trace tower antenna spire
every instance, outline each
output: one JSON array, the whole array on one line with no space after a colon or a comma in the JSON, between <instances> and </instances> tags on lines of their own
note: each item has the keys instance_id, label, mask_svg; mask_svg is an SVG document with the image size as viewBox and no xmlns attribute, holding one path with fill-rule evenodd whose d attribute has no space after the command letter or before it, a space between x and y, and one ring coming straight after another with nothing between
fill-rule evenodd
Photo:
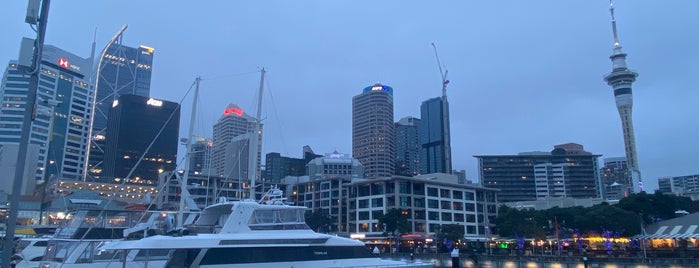
<instances>
[{"instance_id":1,"label":"tower antenna spire","mask_svg":"<svg viewBox=\"0 0 699 268\"><path fill-rule=\"evenodd\" d=\"M616 48L620 47L617 30L615 17L614 14L614 9L613 0L609 0L610 4L610 7L611 19L614 41L614 47Z\"/></svg>"}]
</instances>

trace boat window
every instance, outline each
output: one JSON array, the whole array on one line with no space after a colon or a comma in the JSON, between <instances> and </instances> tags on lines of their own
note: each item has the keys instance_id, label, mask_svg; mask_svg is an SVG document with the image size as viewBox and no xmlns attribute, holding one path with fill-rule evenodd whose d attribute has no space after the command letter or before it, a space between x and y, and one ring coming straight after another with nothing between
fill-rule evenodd
<instances>
[{"instance_id":1,"label":"boat window","mask_svg":"<svg viewBox=\"0 0 699 268\"><path fill-rule=\"evenodd\" d=\"M44 240L40 240L42 241L38 241L32 246L37 247L46 247L48 245L48 241Z\"/></svg>"},{"instance_id":2,"label":"boat window","mask_svg":"<svg viewBox=\"0 0 699 268\"><path fill-rule=\"evenodd\" d=\"M223 248L212 248L207 251L200 262L199 266L210 265L243 264L247 263L272 262L284 262L307 261L342 259L369 258L375 258L371 253L368 248L363 245L357 246L332 246L328 247L324 246L294 247L245 247Z\"/></svg>"},{"instance_id":3,"label":"boat window","mask_svg":"<svg viewBox=\"0 0 699 268\"><path fill-rule=\"evenodd\" d=\"M91 263L94 249L94 247L93 243L89 243L84 249L83 251L76 261L76 263Z\"/></svg>"},{"instance_id":4,"label":"boat window","mask_svg":"<svg viewBox=\"0 0 699 268\"><path fill-rule=\"evenodd\" d=\"M266 224L275 223L275 211L273 210L256 210L253 215L251 224Z\"/></svg>"},{"instance_id":5,"label":"boat window","mask_svg":"<svg viewBox=\"0 0 699 268\"><path fill-rule=\"evenodd\" d=\"M103 250L100 248L109 243L110 242L104 241L94 241L96 242L92 242L92 247L93 251L92 255L93 261L109 261L120 260L122 255L122 251L114 250Z\"/></svg>"},{"instance_id":6,"label":"boat window","mask_svg":"<svg viewBox=\"0 0 699 268\"><path fill-rule=\"evenodd\" d=\"M79 243L80 242L74 241L57 241L49 242L46 251L46 261L62 262L69 254L73 252Z\"/></svg>"},{"instance_id":7,"label":"boat window","mask_svg":"<svg viewBox=\"0 0 699 268\"><path fill-rule=\"evenodd\" d=\"M149 250L139 250L135 258L135 260L142 261L146 260L150 261L155 260L168 260L169 258L170 249L151 249Z\"/></svg>"},{"instance_id":8,"label":"boat window","mask_svg":"<svg viewBox=\"0 0 699 268\"><path fill-rule=\"evenodd\" d=\"M201 249L178 249L173 252L172 257L168 262L165 267L168 268L188 268L192 266L192 264L198 255Z\"/></svg>"}]
</instances>

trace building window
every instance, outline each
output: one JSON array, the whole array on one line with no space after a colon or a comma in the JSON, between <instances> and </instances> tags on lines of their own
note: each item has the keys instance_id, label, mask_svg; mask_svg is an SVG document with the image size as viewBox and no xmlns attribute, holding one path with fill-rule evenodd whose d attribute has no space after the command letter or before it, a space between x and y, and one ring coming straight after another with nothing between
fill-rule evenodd
<instances>
[{"instance_id":1,"label":"building window","mask_svg":"<svg viewBox=\"0 0 699 268\"><path fill-rule=\"evenodd\" d=\"M409 197L401 196L400 198L399 196L400 206L402 207L406 207L411 206L411 198Z\"/></svg>"},{"instance_id":2,"label":"building window","mask_svg":"<svg viewBox=\"0 0 699 268\"><path fill-rule=\"evenodd\" d=\"M441 189L440 192L440 197L445 198L451 198L451 191L448 189Z\"/></svg>"},{"instance_id":3,"label":"building window","mask_svg":"<svg viewBox=\"0 0 699 268\"><path fill-rule=\"evenodd\" d=\"M428 219L431 220L438 221L439 219L439 213L434 211L430 211L429 213L428 211Z\"/></svg>"},{"instance_id":4,"label":"building window","mask_svg":"<svg viewBox=\"0 0 699 268\"><path fill-rule=\"evenodd\" d=\"M410 194L410 190L409 183L407 182L400 182L399 185L399 192L403 194Z\"/></svg>"},{"instance_id":5,"label":"building window","mask_svg":"<svg viewBox=\"0 0 699 268\"><path fill-rule=\"evenodd\" d=\"M383 198L375 198L373 199L372 200L372 207L376 208L377 207L383 207Z\"/></svg>"},{"instance_id":6,"label":"building window","mask_svg":"<svg viewBox=\"0 0 699 268\"><path fill-rule=\"evenodd\" d=\"M442 219L440 220L445 221L452 221L452 214L447 212L443 212L441 213Z\"/></svg>"},{"instance_id":7,"label":"building window","mask_svg":"<svg viewBox=\"0 0 699 268\"><path fill-rule=\"evenodd\" d=\"M364 208L368 208L369 206L369 200L367 199L361 199L363 200L358 200L358 208L362 209Z\"/></svg>"},{"instance_id":8,"label":"building window","mask_svg":"<svg viewBox=\"0 0 699 268\"><path fill-rule=\"evenodd\" d=\"M358 220L369 220L369 212L367 211L360 211L362 212L358 212Z\"/></svg>"},{"instance_id":9,"label":"building window","mask_svg":"<svg viewBox=\"0 0 699 268\"><path fill-rule=\"evenodd\" d=\"M463 192L461 191L455 191L457 190L453 191L453 198L455 199L459 199L459 200L463 199Z\"/></svg>"},{"instance_id":10,"label":"building window","mask_svg":"<svg viewBox=\"0 0 699 268\"><path fill-rule=\"evenodd\" d=\"M436 188L428 187L427 190L427 195L431 197L438 197L438 189Z\"/></svg>"},{"instance_id":11,"label":"building window","mask_svg":"<svg viewBox=\"0 0 699 268\"><path fill-rule=\"evenodd\" d=\"M449 201L441 201L441 209L451 209L451 202Z\"/></svg>"},{"instance_id":12,"label":"building window","mask_svg":"<svg viewBox=\"0 0 699 268\"><path fill-rule=\"evenodd\" d=\"M423 198L414 198L414 206L417 207L424 208L425 204L425 199Z\"/></svg>"},{"instance_id":13,"label":"building window","mask_svg":"<svg viewBox=\"0 0 699 268\"><path fill-rule=\"evenodd\" d=\"M439 209L439 205L438 201L433 199L429 199L428 202L428 208L437 209Z\"/></svg>"},{"instance_id":14,"label":"building window","mask_svg":"<svg viewBox=\"0 0 699 268\"><path fill-rule=\"evenodd\" d=\"M475 205L472 203L465 203L465 211L475 212Z\"/></svg>"},{"instance_id":15,"label":"building window","mask_svg":"<svg viewBox=\"0 0 699 268\"><path fill-rule=\"evenodd\" d=\"M474 195L474 193L472 192L466 192L464 198L465 196L465 200L475 200Z\"/></svg>"},{"instance_id":16,"label":"building window","mask_svg":"<svg viewBox=\"0 0 699 268\"><path fill-rule=\"evenodd\" d=\"M464 222L464 214L458 213L454 213L454 221L459 223Z\"/></svg>"}]
</instances>

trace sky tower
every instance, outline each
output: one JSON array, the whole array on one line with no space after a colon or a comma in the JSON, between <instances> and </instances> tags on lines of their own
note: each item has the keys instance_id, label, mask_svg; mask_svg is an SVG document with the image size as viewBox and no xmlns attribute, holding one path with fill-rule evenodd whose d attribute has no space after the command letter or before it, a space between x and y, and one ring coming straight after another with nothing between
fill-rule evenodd
<instances>
[{"instance_id":1,"label":"sky tower","mask_svg":"<svg viewBox=\"0 0 699 268\"><path fill-rule=\"evenodd\" d=\"M613 67L612 72L606 75L603 80L614 89L615 101L621 118L627 163L630 176L630 182L635 193L643 192L643 185L640 174L636 150L632 117L632 108L633 104L631 84L636 80L638 73L628 69L626 62L626 54L622 52L618 37L612 0L610 0L610 10L611 14L614 43L613 53L610 57Z\"/></svg>"}]
</instances>

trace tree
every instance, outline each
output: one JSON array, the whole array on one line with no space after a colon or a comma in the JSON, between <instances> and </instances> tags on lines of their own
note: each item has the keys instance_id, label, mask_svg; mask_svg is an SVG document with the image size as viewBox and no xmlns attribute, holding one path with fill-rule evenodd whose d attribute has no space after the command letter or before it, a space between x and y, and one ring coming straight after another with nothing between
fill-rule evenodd
<instances>
[{"instance_id":1,"label":"tree","mask_svg":"<svg viewBox=\"0 0 699 268\"><path fill-rule=\"evenodd\" d=\"M386 227L384 231L389 232L397 231L400 233L405 233L410 230L409 225L407 218L407 215L403 214L401 209L393 209L387 210L387 213L380 216L379 219L379 224Z\"/></svg>"},{"instance_id":2,"label":"tree","mask_svg":"<svg viewBox=\"0 0 699 268\"><path fill-rule=\"evenodd\" d=\"M329 231L332 225L332 221L329 215L322 211L315 211L307 210L304 215L306 223L311 229L317 232L325 232Z\"/></svg>"},{"instance_id":3,"label":"tree","mask_svg":"<svg viewBox=\"0 0 699 268\"><path fill-rule=\"evenodd\" d=\"M447 239L452 241L456 241L461 239L464 238L465 233L464 230L464 226L457 224L443 224L445 225L441 225L441 227L438 234L437 233L437 238L441 240L443 239Z\"/></svg>"}]
</instances>

